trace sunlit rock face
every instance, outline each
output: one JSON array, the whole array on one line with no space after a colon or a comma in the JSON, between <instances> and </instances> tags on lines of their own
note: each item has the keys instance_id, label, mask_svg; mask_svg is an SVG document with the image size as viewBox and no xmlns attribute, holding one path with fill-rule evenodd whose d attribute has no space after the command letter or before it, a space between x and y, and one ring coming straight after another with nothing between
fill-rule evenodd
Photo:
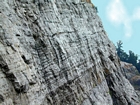
<instances>
[{"instance_id":1,"label":"sunlit rock face","mask_svg":"<svg viewBox=\"0 0 140 105\"><path fill-rule=\"evenodd\" d=\"M116 54L115 47L109 39L103 27L100 19L97 14L96 8L90 3L84 1L76 0L6 0L0 0L0 7L0 104L5 105L139 105L139 101L134 89L125 77L122 75L121 71L120 62Z\"/></svg>"},{"instance_id":2,"label":"sunlit rock face","mask_svg":"<svg viewBox=\"0 0 140 105\"><path fill-rule=\"evenodd\" d=\"M123 62L121 61L122 72L123 74L130 82L134 87L139 97L139 101L140 99L140 74L136 68L136 67L129 63Z\"/></svg>"}]
</instances>

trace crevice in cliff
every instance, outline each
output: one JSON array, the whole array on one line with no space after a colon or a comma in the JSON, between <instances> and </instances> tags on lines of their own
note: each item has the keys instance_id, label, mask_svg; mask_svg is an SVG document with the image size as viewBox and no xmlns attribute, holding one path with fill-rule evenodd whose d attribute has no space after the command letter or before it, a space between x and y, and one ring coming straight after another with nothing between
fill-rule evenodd
<instances>
[{"instance_id":1,"label":"crevice in cliff","mask_svg":"<svg viewBox=\"0 0 140 105\"><path fill-rule=\"evenodd\" d=\"M30 60L26 60L28 59L24 57L26 56L23 55L21 56L24 61L27 65L30 64Z\"/></svg>"},{"instance_id":2,"label":"crevice in cliff","mask_svg":"<svg viewBox=\"0 0 140 105\"><path fill-rule=\"evenodd\" d=\"M4 98L0 93L0 103L4 102Z\"/></svg>"}]
</instances>

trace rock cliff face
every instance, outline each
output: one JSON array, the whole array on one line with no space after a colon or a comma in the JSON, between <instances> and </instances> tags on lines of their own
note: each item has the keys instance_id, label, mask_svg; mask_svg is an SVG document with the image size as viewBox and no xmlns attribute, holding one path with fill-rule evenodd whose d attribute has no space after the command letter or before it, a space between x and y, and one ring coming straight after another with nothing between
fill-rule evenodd
<instances>
[{"instance_id":1,"label":"rock cliff face","mask_svg":"<svg viewBox=\"0 0 140 105\"><path fill-rule=\"evenodd\" d=\"M138 76L140 75L137 69L136 68L136 67L129 63L123 62L121 61L122 72L125 77L129 80L131 81L133 78L133 77Z\"/></svg>"},{"instance_id":2,"label":"rock cliff face","mask_svg":"<svg viewBox=\"0 0 140 105\"><path fill-rule=\"evenodd\" d=\"M140 99L140 74L136 68L136 67L131 64L125 62L121 62L121 66L123 71L122 70L123 75L127 78L134 87L139 97L139 101Z\"/></svg>"},{"instance_id":3,"label":"rock cliff face","mask_svg":"<svg viewBox=\"0 0 140 105\"><path fill-rule=\"evenodd\" d=\"M139 105L138 98L133 88L126 78L122 75L121 70L120 63L116 54L115 48L111 41L108 38L103 28L102 23L96 12L96 10L91 3L82 2L79 0L0 0L0 70L0 104L5 105ZM91 0L84 0L89 1Z\"/></svg>"}]
</instances>

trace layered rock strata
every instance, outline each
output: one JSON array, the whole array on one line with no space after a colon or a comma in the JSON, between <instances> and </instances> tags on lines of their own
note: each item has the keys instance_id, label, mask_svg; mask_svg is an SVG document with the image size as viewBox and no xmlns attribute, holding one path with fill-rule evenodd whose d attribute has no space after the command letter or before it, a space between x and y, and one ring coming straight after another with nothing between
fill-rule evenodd
<instances>
[{"instance_id":1,"label":"layered rock strata","mask_svg":"<svg viewBox=\"0 0 140 105\"><path fill-rule=\"evenodd\" d=\"M139 97L139 101L140 99L140 74L136 68L136 67L129 63L123 62L121 61L122 72L123 74L130 82L134 87Z\"/></svg>"},{"instance_id":2,"label":"layered rock strata","mask_svg":"<svg viewBox=\"0 0 140 105\"><path fill-rule=\"evenodd\" d=\"M116 54L115 48L113 44L108 38L101 21L96 12L96 8L90 3L82 2L79 0L1 0L0 3L0 104L5 105L139 105L138 98L133 88L126 78L122 75L121 71L120 62Z\"/></svg>"}]
</instances>

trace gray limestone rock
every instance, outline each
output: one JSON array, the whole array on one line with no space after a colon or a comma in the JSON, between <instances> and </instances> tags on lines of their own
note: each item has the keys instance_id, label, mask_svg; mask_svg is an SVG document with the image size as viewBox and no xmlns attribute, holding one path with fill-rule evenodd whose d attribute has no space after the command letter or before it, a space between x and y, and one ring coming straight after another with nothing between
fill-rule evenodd
<instances>
[{"instance_id":1,"label":"gray limestone rock","mask_svg":"<svg viewBox=\"0 0 140 105\"><path fill-rule=\"evenodd\" d=\"M136 67L129 63L123 62L121 61L122 72L123 74L130 82L134 87L135 88L137 95L138 93L139 99L140 101L140 74L136 68Z\"/></svg>"},{"instance_id":2,"label":"gray limestone rock","mask_svg":"<svg viewBox=\"0 0 140 105\"><path fill-rule=\"evenodd\" d=\"M104 29L101 21L96 12L96 8L90 3L82 2L79 0L72 0L75 2L70 2L70 0L1 0L0 3L0 104L5 105L139 105L138 97L134 89L126 78L122 75L121 71L120 62L116 54L115 46L113 44L109 39Z\"/></svg>"}]
</instances>

